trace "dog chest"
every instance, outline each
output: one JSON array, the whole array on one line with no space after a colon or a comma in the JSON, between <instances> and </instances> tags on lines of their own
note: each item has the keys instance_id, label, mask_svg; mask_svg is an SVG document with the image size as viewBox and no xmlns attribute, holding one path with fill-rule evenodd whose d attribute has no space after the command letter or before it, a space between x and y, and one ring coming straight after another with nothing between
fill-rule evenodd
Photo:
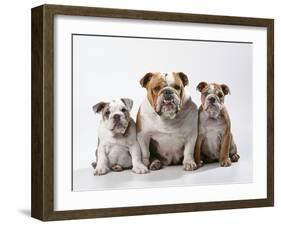
<instances>
[{"instance_id":1,"label":"dog chest","mask_svg":"<svg viewBox=\"0 0 281 226\"><path fill-rule=\"evenodd\" d=\"M199 134L201 134L204 136L204 140L202 146L202 153L206 156L212 159L218 159L220 150L221 140L225 130L225 125L222 120L213 119L207 118L209 119L205 119L201 117L200 119Z\"/></svg>"},{"instance_id":2,"label":"dog chest","mask_svg":"<svg viewBox=\"0 0 281 226\"><path fill-rule=\"evenodd\" d=\"M161 157L164 160L163 163L168 165L171 164L177 164L181 161L183 156L184 142L185 138L181 136L177 136L174 134L164 134L160 133L162 134L156 134L152 136L152 139L157 143L156 147L156 151Z\"/></svg>"}]
</instances>

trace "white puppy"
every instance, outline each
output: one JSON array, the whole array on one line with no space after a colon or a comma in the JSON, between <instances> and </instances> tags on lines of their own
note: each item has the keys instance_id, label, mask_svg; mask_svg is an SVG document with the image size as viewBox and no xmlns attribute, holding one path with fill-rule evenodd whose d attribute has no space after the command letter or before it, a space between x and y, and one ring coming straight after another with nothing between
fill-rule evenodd
<instances>
[{"instance_id":1,"label":"white puppy","mask_svg":"<svg viewBox=\"0 0 281 226\"><path fill-rule=\"evenodd\" d=\"M102 113L102 119L98 131L98 146L96 152L96 163L93 164L94 170L94 175L102 175L107 173L110 169L114 171L120 171L125 168L132 168L133 172L141 174L142 173L147 173L148 171L147 167L141 162L141 152L136 136L136 126L134 120L130 116L130 112L132 108L133 102L131 99L123 99L108 102L101 102L93 106L94 113Z\"/></svg>"}]
</instances>

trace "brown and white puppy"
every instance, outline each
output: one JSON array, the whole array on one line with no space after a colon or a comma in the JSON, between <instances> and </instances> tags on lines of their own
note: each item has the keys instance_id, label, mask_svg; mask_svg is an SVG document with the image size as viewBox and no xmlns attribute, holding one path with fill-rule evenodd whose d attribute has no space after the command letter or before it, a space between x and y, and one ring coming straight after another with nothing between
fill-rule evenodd
<instances>
[{"instance_id":1,"label":"brown and white puppy","mask_svg":"<svg viewBox=\"0 0 281 226\"><path fill-rule=\"evenodd\" d=\"M196 88L201 92L201 105L199 109L199 132L196 144L195 153L195 159L196 163L201 165L201 161L206 162L212 162L219 161L220 165L224 167L230 166L232 162L238 162L239 156L237 153L237 148L232 135L231 130L231 122L226 108L224 104L224 99L226 95L230 93L229 87L224 84L209 83L204 82L200 82Z\"/></svg>"},{"instance_id":2,"label":"brown and white puppy","mask_svg":"<svg viewBox=\"0 0 281 226\"><path fill-rule=\"evenodd\" d=\"M169 74L165 73L156 72L154 73L147 73L140 81L141 86L147 89L147 96L142 103L139 109L137 117L137 136L141 149L143 162L152 170L158 170L164 165L183 164L185 170L192 170L196 169L196 164L194 160L194 148L197 136L197 121L198 117L197 110L197 106L185 92L185 88L188 84L188 78L183 72L174 72Z\"/></svg>"},{"instance_id":3,"label":"brown and white puppy","mask_svg":"<svg viewBox=\"0 0 281 226\"><path fill-rule=\"evenodd\" d=\"M107 173L110 169L114 171L120 171L125 168L132 168L133 172L138 173L147 173L148 171L147 167L141 162L141 152L136 136L136 126L134 120L130 116L130 112L132 108L133 102L131 99L123 99L108 102L101 102L93 106L94 113L102 113L102 119L99 126L98 133L98 146L96 152L96 163L92 164L94 168L94 175L102 175Z\"/></svg>"}]
</instances>

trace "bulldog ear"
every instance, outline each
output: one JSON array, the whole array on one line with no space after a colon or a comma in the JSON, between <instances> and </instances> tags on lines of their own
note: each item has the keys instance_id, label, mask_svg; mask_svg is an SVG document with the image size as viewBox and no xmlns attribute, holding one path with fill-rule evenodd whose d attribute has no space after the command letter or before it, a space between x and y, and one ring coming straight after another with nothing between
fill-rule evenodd
<instances>
[{"instance_id":1,"label":"bulldog ear","mask_svg":"<svg viewBox=\"0 0 281 226\"><path fill-rule=\"evenodd\" d=\"M209 84L205 82L200 82L197 86L197 90L201 92L202 92L202 90Z\"/></svg>"},{"instance_id":2,"label":"bulldog ear","mask_svg":"<svg viewBox=\"0 0 281 226\"><path fill-rule=\"evenodd\" d=\"M130 112L133 106L133 100L128 98L121 98L121 100L125 105L128 109Z\"/></svg>"},{"instance_id":3,"label":"bulldog ear","mask_svg":"<svg viewBox=\"0 0 281 226\"><path fill-rule=\"evenodd\" d=\"M188 76L184 73L183 72L179 72L177 73L182 81L183 85L185 86L189 84Z\"/></svg>"},{"instance_id":4,"label":"bulldog ear","mask_svg":"<svg viewBox=\"0 0 281 226\"><path fill-rule=\"evenodd\" d=\"M104 102L100 102L98 103L92 107L93 111L96 113L100 113L102 110L108 103Z\"/></svg>"},{"instance_id":5,"label":"bulldog ear","mask_svg":"<svg viewBox=\"0 0 281 226\"><path fill-rule=\"evenodd\" d=\"M151 79L154 74L150 72L144 75L144 76L140 81L141 86L145 88L146 88L146 86Z\"/></svg>"},{"instance_id":6,"label":"bulldog ear","mask_svg":"<svg viewBox=\"0 0 281 226\"><path fill-rule=\"evenodd\" d=\"M220 85L224 94L225 95L230 94L230 90L228 86L224 84L222 84Z\"/></svg>"}]
</instances>

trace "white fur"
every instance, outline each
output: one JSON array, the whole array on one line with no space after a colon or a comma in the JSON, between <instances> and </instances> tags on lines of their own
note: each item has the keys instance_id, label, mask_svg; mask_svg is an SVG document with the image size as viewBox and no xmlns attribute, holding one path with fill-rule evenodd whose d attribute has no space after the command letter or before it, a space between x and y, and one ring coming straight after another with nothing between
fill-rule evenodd
<instances>
[{"instance_id":1,"label":"white fur","mask_svg":"<svg viewBox=\"0 0 281 226\"><path fill-rule=\"evenodd\" d=\"M136 126L134 121L131 117L128 128L127 135L123 137L123 134L117 134L109 129L107 121L101 120L100 125L98 131L99 144L97 150L97 163L93 173L96 175L101 175L107 173L113 165L117 164L125 168L132 167L133 172L138 173L147 173L148 171L147 167L142 163L141 158L141 153L139 145L137 141L136 134ZM110 103L110 110L112 115L116 114L124 106L123 102L119 101L114 101Z\"/></svg>"},{"instance_id":2,"label":"white fur","mask_svg":"<svg viewBox=\"0 0 281 226\"><path fill-rule=\"evenodd\" d=\"M146 97L140 107L140 113L139 115L141 123L141 131L137 135L138 140L140 144L143 157L143 161L147 166L149 163L149 158L150 154L149 149L149 143L151 138L157 141L159 145L159 150L158 150L161 154L166 156L168 160L167 164L172 164L176 159L180 159L183 155L184 158L183 163L185 170L192 170L196 168L196 164L193 157L194 149L195 144L197 136L197 120L198 118L197 107L190 97L183 99L183 109L177 114L175 118L170 119L164 118L158 115L150 104ZM182 147L184 148L183 153L178 152Z\"/></svg>"},{"instance_id":3,"label":"white fur","mask_svg":"<svg viewBox=\"0 0 281 226\"><path fill-rule=\"evenodd\" d=\"M174 84L175 80L175 77L172 75L174 74L168 73L165 75L165 79L168 85L169 86L173 84Z\"/></svg>"},{"instance_id":4,"label":"white fur","mask_svg":"<svg viewBox=\"0 0 281 226\"><path fill-rule=\"evenodd\" d=\"M103 121L106 126L109 130L112 130L114 127L114 120L113 118L115 114L119 114L121 117L121 122L124 127L118 128L114 130L117 132L119 132L124 133L128 124L128 120L126 119L124 113L120 110L124 107L125 107L124 103L120 100L113 100L113 101L109 103L110 114L107 121Z\"/></svg>"}]
</instances>

